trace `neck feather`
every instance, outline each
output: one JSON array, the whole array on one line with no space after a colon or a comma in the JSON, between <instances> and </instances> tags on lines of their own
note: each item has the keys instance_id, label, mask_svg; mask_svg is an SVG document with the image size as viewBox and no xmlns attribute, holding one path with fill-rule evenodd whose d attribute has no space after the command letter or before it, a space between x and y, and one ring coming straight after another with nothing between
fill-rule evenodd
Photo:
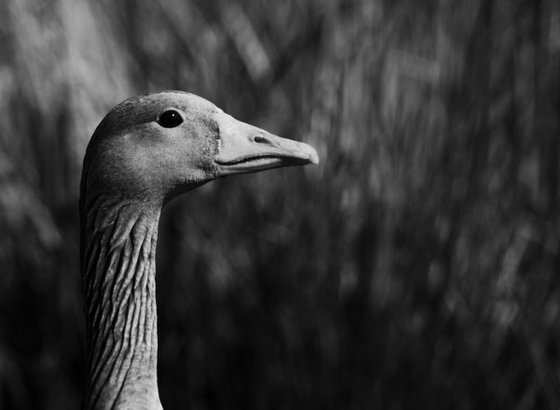
<instances>
[{"instance_id":1,"label":"neck feather","mask_svg":"<svg viewBox=\"0 0 560 410\"><path fill-rule=\"evenodd\" d=\"M85 302L88 360L88 380L84 408L89 409L161 409L157 385L157 320L155 286L155 255L160 207L132 202L122 202L111 204L101 201L82 207L82 256L81 260Z\"/></svg>"}]
</instances>

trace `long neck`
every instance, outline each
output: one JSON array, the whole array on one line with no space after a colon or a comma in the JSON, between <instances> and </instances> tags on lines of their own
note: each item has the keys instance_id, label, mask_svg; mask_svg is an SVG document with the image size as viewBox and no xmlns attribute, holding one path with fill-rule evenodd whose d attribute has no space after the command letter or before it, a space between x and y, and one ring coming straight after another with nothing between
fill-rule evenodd
<instances>
[{"instance_id":1,"label":"long neck","mask_svg":"<svg viewBox=\"0 0 560 410\"><path fill-rule=\"evenodd\" d=\"M159 207L142 205L134 202L111 204L97 201L82 208L82 255L81 266L85 298L88 362L88 376L86 396L83 404L85 409L161 409L157 385L157 321L155 283L155 255L158 223L160 211Z\"/></svg>"}]
</instances>

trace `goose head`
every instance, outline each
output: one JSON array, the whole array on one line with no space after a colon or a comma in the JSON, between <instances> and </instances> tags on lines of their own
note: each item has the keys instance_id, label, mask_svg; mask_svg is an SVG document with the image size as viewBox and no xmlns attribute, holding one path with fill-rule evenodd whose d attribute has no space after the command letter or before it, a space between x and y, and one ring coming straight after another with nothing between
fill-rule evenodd
<instances>
[{"instance_id":1,"label":"goose head","mask_svg":"<svg viewBox=\"0 0 560 410\"><path fill-rule=\"evenodd\" d=\"M111 110L99 125L93 135L85 155L82 188L88 197L108 194L122 199L155 200L162 203L177 195L217 178L234 174L255 172L278 167L318 163L318 156L315 150L307 144L275 136L263 130L235 119L205 99L185 92L171 91L131 98L121 103Z\"/></svg>"}]
</instances>

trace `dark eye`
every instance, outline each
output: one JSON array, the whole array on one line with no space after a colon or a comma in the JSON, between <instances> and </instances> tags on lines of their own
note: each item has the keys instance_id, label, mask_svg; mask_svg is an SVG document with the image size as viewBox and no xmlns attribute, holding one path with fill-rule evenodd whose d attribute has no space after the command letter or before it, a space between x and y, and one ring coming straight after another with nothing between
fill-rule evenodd
<instances>
[{"instance_id":1,"label":"dark eye","mask_svg":"<svg viewBox=\"0 0 560 410\"><path fill-rule=\"evenodd\" d=\"M177 111L173 110L170 110L163 112L160 116L157 122L163 127L167 128L171 128L175 127L179 125L183 122L183 118L181 116Z\"/></svg>"}]
</instances>

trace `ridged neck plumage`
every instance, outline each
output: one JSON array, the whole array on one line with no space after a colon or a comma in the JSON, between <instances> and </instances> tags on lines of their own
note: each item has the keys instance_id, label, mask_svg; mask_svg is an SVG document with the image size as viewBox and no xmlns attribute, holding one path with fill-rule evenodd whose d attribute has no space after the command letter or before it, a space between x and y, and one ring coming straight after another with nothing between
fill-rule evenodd
<instances>
[{"instance_id":1,"label":"ridged neck plumage","mask_svg":"<svg viewBox=\"0 0 560 410\"><path fill-rule=\"evenodd\" d=\"M157 385L157 321L155 283L155 257L160 205L146 203L136 200L109 200L101 194L94 199L82 198L81 209L82 236L81 241L81 267L84 287L88 360L87 390L83 408L88 409L161 409Z\"/></svg>"}]
</instances>

